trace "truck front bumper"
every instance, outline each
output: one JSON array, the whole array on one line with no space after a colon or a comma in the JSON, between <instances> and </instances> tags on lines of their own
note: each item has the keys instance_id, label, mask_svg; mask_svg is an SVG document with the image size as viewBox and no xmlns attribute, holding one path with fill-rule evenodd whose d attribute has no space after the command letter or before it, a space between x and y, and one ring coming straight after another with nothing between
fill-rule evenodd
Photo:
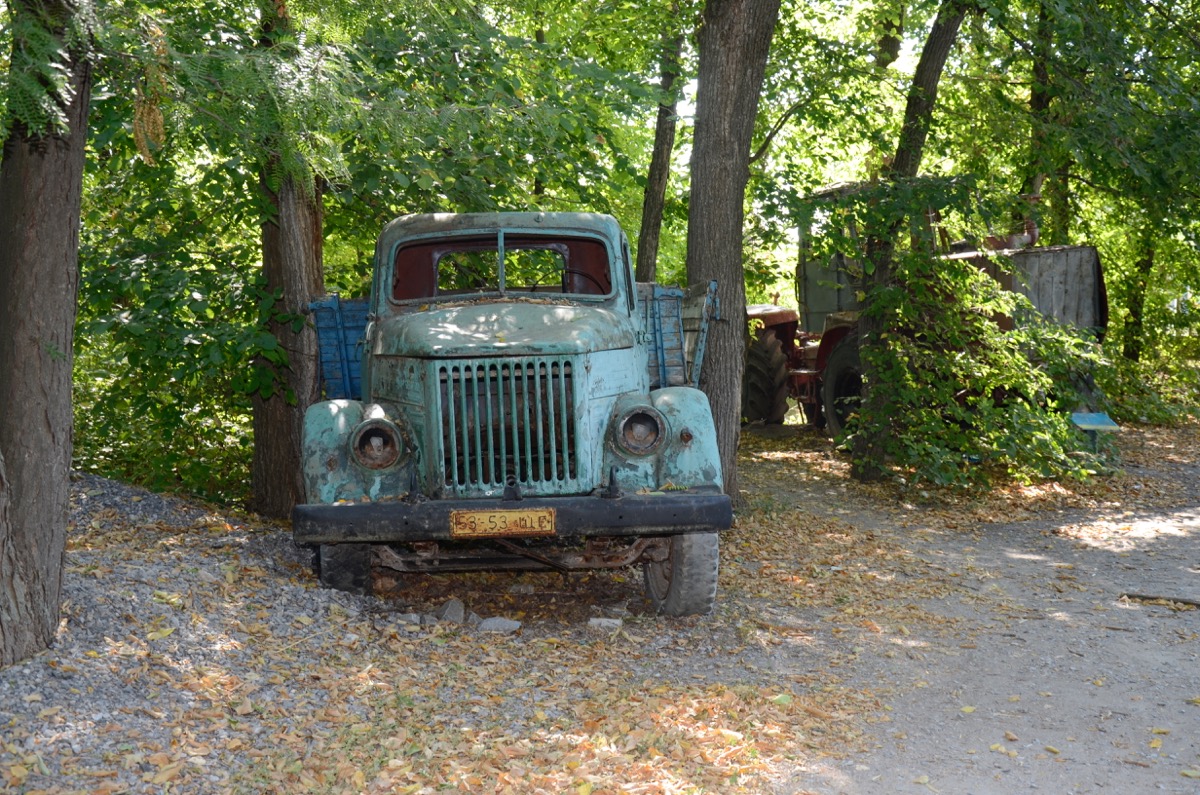
<instances>
[{"instance_id":1,"label":"truck front bumper","mask_svg":"<svg viewBox=\"0 0 1200 795\"><path fill-rule=\"evenodd\" d=\"M527 498L520 500L486 499L296 505L292 514L294 540L303 544L372 543L386 544L416 541L454 541L537 536L559 538L598 536L650 536L727 530L732 524L731 500L727 495L715 492L680 491L648 494L628 494L615 497L589 496ZM452 532L452 512L471 512L477 516L492 512L500 514L527 511L543 512L553 510L553 533L507 533L503 529L462 535Z\"/></svg>"}]
</instances>

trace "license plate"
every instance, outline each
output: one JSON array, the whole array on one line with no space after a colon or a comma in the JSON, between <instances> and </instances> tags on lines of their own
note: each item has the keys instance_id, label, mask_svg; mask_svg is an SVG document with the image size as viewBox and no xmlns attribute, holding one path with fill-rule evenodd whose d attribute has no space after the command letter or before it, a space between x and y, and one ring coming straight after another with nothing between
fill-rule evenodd
<instances>
[{"instance_id":1,"label":"license plate","mask_svg":"<svg viewBox=\"0 0 1200 795\"><path fill-rule=\"evenodd\" d=\"M450 530L452 536L458 538L512 536L550 536L555 534L555 512L553 508L537 509L479 510L452 510L450 516Z\"/></svg>"}]
</instances>

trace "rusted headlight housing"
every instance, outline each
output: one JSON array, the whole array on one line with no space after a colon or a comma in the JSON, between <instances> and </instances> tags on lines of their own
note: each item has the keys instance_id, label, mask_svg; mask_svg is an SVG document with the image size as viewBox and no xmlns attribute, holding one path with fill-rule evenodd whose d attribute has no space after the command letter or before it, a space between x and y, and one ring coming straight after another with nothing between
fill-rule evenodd
<instances>
[{"instance_id":1,"label":"rusted headlight housing","mask_svg":"<svg viewBox=\"0 0 1200 795\"><path fill-rule=\"evenodd\" d=\"M389 420L381 418L372 418L366 420L356 427L351 437L351 452L358 464L368 469L385 469L398 463L408 452L406 439L397 426Z\"/></svg>"},{"instance_id":2,"label":"rusted headlight housing","mask_svg":"<svg viewBox=\"0 0 1200 795\"><path fill-rule=\"evenodd\" d=\"M616 428L616 443L623 450L633 455L649 455L660 447L666 435L666 423L661 414L650 406L639 406L625 412L618 421Z\"/></svg>"}]
</instances>

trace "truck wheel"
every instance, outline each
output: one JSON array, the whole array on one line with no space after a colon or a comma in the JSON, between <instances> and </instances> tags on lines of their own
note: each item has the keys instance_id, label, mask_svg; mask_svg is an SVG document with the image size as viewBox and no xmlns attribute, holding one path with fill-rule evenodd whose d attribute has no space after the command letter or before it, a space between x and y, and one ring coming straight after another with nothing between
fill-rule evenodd
<instances>
[{"instance_id":1,"label":"truck wheel","mask_svg":"<svg viewBox=\"0 0 1200 795\"><path fill-rule=\"evenodd\" d=\"M317 561L319 579L321 586L357 594L371 594L370 566L372 554L371 544L351 544L319 545Z\"/></svg>"},{"instance_id":2,"label":"truck wheel","mask_svg":"<svg viewBox=\"0 0 1200 795\"><path fill-rule=\"evenodd\" d=\"M745 422L762 421L767 424L779 424L783 422L788 410L789 378L788 361L781 342L773 331L767 330L751 342L747 350L742 392L742 417Z\"/></svg>"},{"instance_id":3,"label":"truck wheel","mask_svg":"<svg viewBox=\"0 0 1200 795\"><path fill-rule=\"evenodd\" d=\"M840 435L849 417L858 410L862 395L862 376L857 339L852 335L845 338L834 347L827 361L822 384L822 399L827 426L830 434L835 437Z\"/></svg>"},{"instance_id":4,"label":"truck wheel","mask_svg":"<svg viewBox=\"0 0 1200 795\"><path fill-rule=\"evenodd\" d=\"M671 537L667 560L645 562L643 569L646 594L657 613L675 617L707 614L712 611L716 597L719 567L719 546L718 533L684 533Z\"/></svg>"}]
</instances>

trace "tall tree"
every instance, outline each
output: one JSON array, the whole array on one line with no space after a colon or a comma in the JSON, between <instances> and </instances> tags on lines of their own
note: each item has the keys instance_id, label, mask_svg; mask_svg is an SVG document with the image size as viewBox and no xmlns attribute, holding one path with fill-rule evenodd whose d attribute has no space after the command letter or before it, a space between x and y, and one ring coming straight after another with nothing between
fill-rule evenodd
<instances>
[{"instance_id":1,"label":"tall tree","mask_svg":"<svg viewBox=\"0 0 1200 795\"><path fill-rule=\"evenodd\" d=\"M263 188L271 213L262 223L262 258L267 290L280 298L267 327L286 356L278 368L278 386L265 395L260 391L253 395L254 448L251 467L252 509L267 516L284 518L303 497L300 463L302 422L305 410L319 399L319 358L315 331L310 324L300 322L310 301L325 290L322 262L323 232L319 187L310 179L306 184L294 175L284 175L273 181L269 170L263 175Z\"/></svg>"},{"instance_id":2,"label":"tall tree","mask_svg":"<svg viewBox=\"0 0 1200 795\"><path fill-rule=\"evenodd\" d=\"M676 82L680 74L684 32L677 28L663 34L659 88L662 93L657 110L654 141L644 194L641 223L638 239L636 263L636 277L638 281L649 282L655 280L657 259L667 184L670 173L670 163L676 135L678 94ZM670 24L678 25L679 2L673 2Z\"/></svg>"},{"instance_id":3,"label":"tall tree","mask_svg":"<svg viewBox=\"0 0 1200 795\"><path fill-rule=\"evenodd\" d=\"M254 450L251 468L252 508L263 515L282 518L288 516L293 505L303 499L301 468L302 426L305 409L319 399L319 356L315 331L310 324L293 320L304 316L308 303L324 290L321 189L308 164L300 158L286 158L280 148L291 146L282 130L269 136L267 162L263 165L262 186L269 212L262 225L263 268L267 290L281 300L267 326L286 355L280 362L278 385L253 395ZM284 0L263 3L260 44L281 59L294 58L296 30ZM272 99L282 103L287 99L276 94Z\"/></svg>"},{"instance_id":4,"label":"tall tree","mask_svg":"<svg viewBox=\"0 0 1200 795\"><path fill-rule=\"evenodd\" d=\"M884 179L896 183L911 179L917 175L932 122L938 87L949 53L957 38L967 7L962 0L944 0L929 33L911 83L895 156L885 170ZM865 419L854 441L853 475L861 481L879 480L884 474L884 453L888 431L885 390L873 388L881 380L872 365L872 356L863 356L863 377L866 392L862 415ZM872 292L883 288L892 280L892 258L905 222L901 218L886 229L872 231L867 244L866 302L858 324L860 345L867 347L878 343L886 331L884 318L871 308Z\"/></svg>"},{"instance_id":5,"label":"tall tree","mask_svg":"<svg viewBox=\"0 0 1200 795\"><path fill-rule=\"evenodd\" d=\"M0 166L0 370L0 513L0 667L21 660L49 646L59 624L62 568L65 547L72 440L71 392L74 324L77 310L79 225L91 73L87 3L64 0L17 0L9 4L13 51L9 63L6 136Z\"/></svg>"},{"instance_id":6,"label":"tall tree","mask_svg":"<svg viewBox=\"0 0 1200 795\"><path fill-rule=\"evenodd\" d=\"M739 501L736 461L741 415L741 389L746 339L746 298L743 268L744 206L756 113L773 34L779 16L780 0L707 0L698 36L699 60L694 142L691 160L691 185L686 263L689 282L716 280L724 321L710 331L702 386L713 410L726 489L735 502Z\"/></svg>"}]
</instances>

